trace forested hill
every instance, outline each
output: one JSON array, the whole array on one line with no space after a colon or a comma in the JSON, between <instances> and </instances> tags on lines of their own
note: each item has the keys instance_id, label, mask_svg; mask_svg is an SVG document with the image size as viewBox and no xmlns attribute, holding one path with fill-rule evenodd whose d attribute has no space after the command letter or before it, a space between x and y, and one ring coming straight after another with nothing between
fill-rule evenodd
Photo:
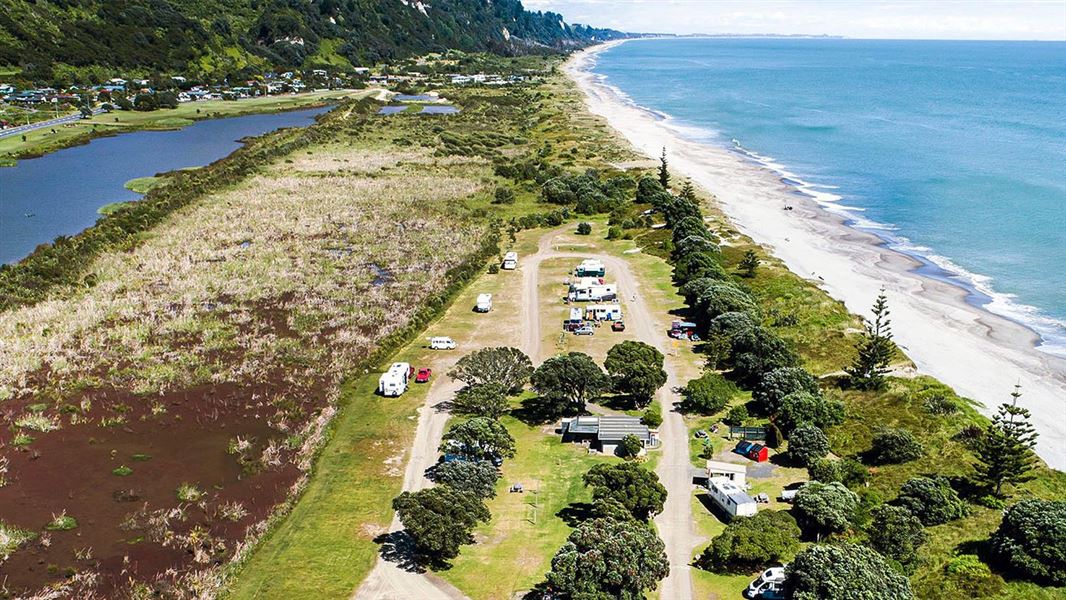
<instances>
[{"instance_id":1,"label":"forested hill","mask_svg":"<svg viewBox=\"0 0 1066 600\"><path fill-rule=\"evenodd\" d=\"M341 67L366 64L447 49L517 54L572 47L621 36L619 32L566 24L558 13L526 11L518 0L5 0L0 3L0 65L21 66L25 76L45 81L65 74L81 78L121 69L129 71L182 73L214 78L272 67Z\"/></svg>"}]
</instances>

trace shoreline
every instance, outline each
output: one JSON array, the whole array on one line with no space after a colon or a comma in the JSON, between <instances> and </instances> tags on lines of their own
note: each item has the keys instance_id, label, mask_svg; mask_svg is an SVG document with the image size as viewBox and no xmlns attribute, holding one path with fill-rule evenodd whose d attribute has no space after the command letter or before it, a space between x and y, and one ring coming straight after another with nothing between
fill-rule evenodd
<instances>
[{"instance_id":1,"label":"shoreline","mask_svg":"<svg viewBox=\"0 0 1066 600\"><path fill-rule=\"evenodd\" d=\"M1053 468L1066 470L1066 422L1058 416L1066 407L1066 359L1036 349L1041 337L1028 327L973 304L968 299L972 292L955 283L919 273L928 263L891 247L888 240L852 225L849 216L827 209L807 194L799 194L779 174L744 153L685 139L645 110L628 102L590 72L597 54L629 40L620 40L599 45L574 54L562 68L583 93L588 111L602 118L639 152L653 158L667 145L672 167L715 196L719 207L737 229L768 249L792 271L814 281L855 314L866 315L882 285L889 297L896 341L923 374L934 376L976 402L978 410L988 416L1007 400L1016 383L1022 384L1022 405L1033 413L1033 423L1040 435L1036 452Z\"/></svg>"}]
</instances>

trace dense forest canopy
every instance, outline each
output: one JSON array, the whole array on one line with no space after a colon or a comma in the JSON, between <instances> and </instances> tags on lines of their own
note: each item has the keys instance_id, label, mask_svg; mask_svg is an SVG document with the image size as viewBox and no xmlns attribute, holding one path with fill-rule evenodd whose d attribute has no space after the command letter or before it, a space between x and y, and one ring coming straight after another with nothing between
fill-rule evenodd
<instances>
[{"instance_id":1,"label":"dense forest canopy","mask_svg":"<svg viewBox=\"0 0 1066 600\"><path fill-rule=\"evenodd\" d=\"M119 71L183 73L199 77L221 78L274 67L342 69L442 50L487 51L508 55L558 50L622 36L620 32L566 24L558 13L526 11L519 0L188 0L6 0L0 4L0 65L19 66L27 78L47 81L66 74L77 79L93 79Z\"/></svg>"}]
</instances>

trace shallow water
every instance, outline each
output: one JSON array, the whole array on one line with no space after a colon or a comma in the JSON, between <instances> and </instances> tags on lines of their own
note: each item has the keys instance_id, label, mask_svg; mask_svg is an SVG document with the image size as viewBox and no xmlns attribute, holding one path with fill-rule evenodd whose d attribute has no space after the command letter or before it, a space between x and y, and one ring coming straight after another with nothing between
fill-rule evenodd
<instances>
[{"instance_id":1,"label":"shallow water","mask_svg":"<svg viewBox=\"0 0 1066 600\"><path fill-rule=\"evenodd\" d=\"M959 283L971 291L969 300L1034 327L1045 338L1045 351L1066 352L1066 237L1066 73L1066 43L941 42L916 41L734 39L637 40L600 53L594 71L636 103L657 113L665 124L691 139L730 147L780 174L784 181L833 210L846 212L854 224L883 236L894 248L922 257L924 274Z\"/></svg>"},{"instance_id":2,"label":"shallow water","mask_svg":"<svg viewBox=\"0 0 1066 600\"><path fill-rule=\"evenodd\" d=\"M227 156L241 146L239 139L263 134L284 127L305 126L313 123L314 117L329 108L314 108L302 110L198 121L180 130L170 131L143 131L96 139L88 144L65 149L37 158L19 161L15 167L0 168L0 263L16 262L32 252L37 245L50 242L60 235L74 235L94 224L99 217L98 208L108 203L139 199L141 195L126 189L124 185L128 180L182 168L202 166Z\"/></svg>"}]
</instances>

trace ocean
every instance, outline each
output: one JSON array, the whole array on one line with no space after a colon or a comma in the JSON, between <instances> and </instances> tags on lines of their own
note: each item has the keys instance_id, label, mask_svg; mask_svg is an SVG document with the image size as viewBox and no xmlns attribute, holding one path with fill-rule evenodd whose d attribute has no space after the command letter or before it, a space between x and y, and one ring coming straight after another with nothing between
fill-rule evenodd
<instances>
[{"instance_id":1,"label":"ocean","mask_svg":"<svg viewBox=\"0 0 1066 600\"><path fill-rule=\"evenodd\" d=\"M809 39L688 38L640 40L619 45L598 54L593 72L608 85L689 140L727 147L776 172L784 181L830 210L846 214L850 225L879 235L887 245L922 261L921 274L957 284L969 292L968 302L1027 325L1042 336L1041 350L1066 357L1066 43Z\"/></svg>"}]
</instances>

